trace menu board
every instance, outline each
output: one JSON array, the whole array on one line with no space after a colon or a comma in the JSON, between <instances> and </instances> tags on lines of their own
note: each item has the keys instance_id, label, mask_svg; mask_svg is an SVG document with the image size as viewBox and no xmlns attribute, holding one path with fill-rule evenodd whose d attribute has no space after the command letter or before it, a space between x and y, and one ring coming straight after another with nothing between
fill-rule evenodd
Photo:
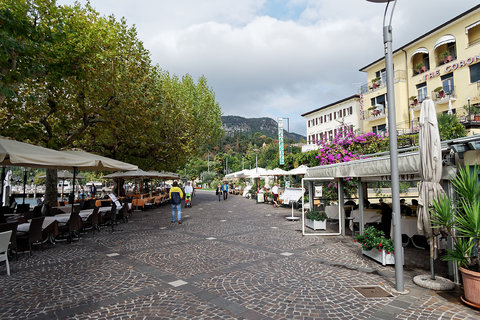
<instances>
[{"instance_id":1,"label":"menu board","mask_svg":"<svg viewBox=\"0 0 480 320\"><path fill-rule=\"evenodd\" d=\"M115 203L115 204L117 208L121 208L121 204L117 198L116 198L115 194L111 193L110 192L109 196L113 203Z\"/></svg>"}]
</instances>

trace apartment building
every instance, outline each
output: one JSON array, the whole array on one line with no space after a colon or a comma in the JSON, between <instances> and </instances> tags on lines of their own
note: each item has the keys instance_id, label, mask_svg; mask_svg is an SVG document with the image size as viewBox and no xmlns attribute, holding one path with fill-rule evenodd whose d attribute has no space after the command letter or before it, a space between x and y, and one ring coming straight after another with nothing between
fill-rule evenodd
<instances>
[{"instance_id":1,"label":"apartment building","mask_svg":"<svg viewBox=\"0 0 480 320\"><path fill-rule=\"evenodd\" d=\"M344 128L351 131L357 131L361 130L360 111L360 96L357 94L321 107L303 114L301 116L306 118L307 136L307 145L301 148L303 152L316 149L317 147L317 141L327 139L332 139Z\"/></svg>"},{"instance_id":2,"label":"apartment building","mask_svg":"<svg viewBox=\"0 0 480 320\"><path fill-rule=\"evenodd\" d=\"M454 113L465 126L469 134L480 133L480 4L446 22L397 49L393 53L395 102L396 119L398 135L418 131L418 121L421 103L428 95L434 100L437 112ZM386 130L387 113L385 59L382 57L359 70L365 72L368 80L360 89L360 109L363 131L367 132L372 131L379 134L384 134Z\"/></svg>"}]
</instances>

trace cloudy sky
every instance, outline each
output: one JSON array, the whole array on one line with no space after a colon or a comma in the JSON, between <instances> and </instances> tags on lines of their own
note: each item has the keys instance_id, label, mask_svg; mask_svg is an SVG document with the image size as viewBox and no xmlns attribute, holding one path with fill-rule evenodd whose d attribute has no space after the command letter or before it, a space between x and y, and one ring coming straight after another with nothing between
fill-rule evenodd
<instances>
[{"instance_id":1,"label":"cloudy sky","mask_svg":"<svg viewBox=\"0 0 480 320\"><path fill-rule=\"evenodd\" d=\"M368 2L364 0L90 0L91 5L102 14L126 18L128 24L136 26L139 36L151 53L152 60L163 69L180 76L189 72L195 79L204 74L215 93L224 115L236 115L251 117L289 118L290 130L305 135L306 131L304 119L301 114L357 93L360 85L366 81L366 75L357 70L384 55L381 29L385 5ZM478 0L398 0L393 20L393 45L395 49L478 4ZM74 0L59 0L59 4L72 4Z\"/></svg>"}]
</instances>

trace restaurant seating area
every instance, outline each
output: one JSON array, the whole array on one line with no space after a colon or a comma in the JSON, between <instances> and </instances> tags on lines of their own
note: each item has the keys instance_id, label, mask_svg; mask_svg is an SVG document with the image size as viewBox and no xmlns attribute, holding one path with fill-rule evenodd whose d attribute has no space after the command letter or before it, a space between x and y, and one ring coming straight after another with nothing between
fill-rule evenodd
<instances>
[{"instance_id":1,"label":"restaurant seating area","mask_svg":"<svg viewBox=\"0 0 480 320\"><path fill-rule=\"evenodd\" d=\"M23 253L33 256L36 249L46 250L60 242L69 243L73 241L81 241L82 236L90 233L94 234L101 231L114 232L117 226L122 223L128 223L135 209L147 210L151 208L155 208L169 201L168 194L163 193L157 194L129 195L125 197L121 197L117 203L109 199L86 199L70 204L66 202L58 202L57 206L51 207L47 205L38 205L32 208L27 204L17 204L13 206L2 206L0 210L0 234L8 233L8 239L6 253L10 259L14 258L18 259L18 255ZM3 255L0 251L0 260Z\"/></svg>"}]
</instances>

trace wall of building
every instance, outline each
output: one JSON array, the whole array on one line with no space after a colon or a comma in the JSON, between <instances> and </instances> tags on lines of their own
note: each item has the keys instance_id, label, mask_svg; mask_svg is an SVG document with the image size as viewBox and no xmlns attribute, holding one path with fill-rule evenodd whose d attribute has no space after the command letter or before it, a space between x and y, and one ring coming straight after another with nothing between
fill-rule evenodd
<instances>
[{"instance_id":1,"label":"wall of building","mask_svg":"<svg viewBox=\"0 0 480 320\"><path fill-rule=\"evenodd\" d=\"M307 138L307 143L309 146L304 150L312 149L312 145L315 145L317 141L325 138L332 139L344 125L352 130L357 131L361 129L359 98L353 98L311 113L303 116L306 118Z\"/></svg>"},{"instance_id":2,"label":"wall of building","mask_svg":"<svg viewBox=\"0 0 480 320\"><path fill-rule=\"evenodd\" d=\"M422 96L418 94L418 86L426 84L426 95L431 97L435 102L436 108L439 113L449 111L449 102L461 121L466 121L468 101L471 105L480 104L480 93L478 82L471 82L471 67L476 64L480 64L480 25L474 25L480 21L480 9L461 17L450 24L429 34L396 52L393 57L395 73L395 101L397 128L401 133L414 132L418 129L418 119L420 111L420 104ZM385 83L381 79L375 86L371 80L377 77L380 71L385 68L384 59L364 69L368 83L362 86L365 115L363 125L365 133L385 124L386 117L381 115L373 115L374 110L367 110L372 107L371 99L376 98L386 93ZM450 62L439 55L448 49L452 51L451 42L438 46L435 50L435 44L441 39L452 35L455 39L455 50ZM425 61L423 70L418 68L418 64ZM447 78L450 74L453 81L453 87ZM448 89L436 92L435 89L440 87ZM470 28L467 34L466 29L471 26L475 26ZM417 100L409 99L416 96Z\"/></svg>"}]
</instances>

